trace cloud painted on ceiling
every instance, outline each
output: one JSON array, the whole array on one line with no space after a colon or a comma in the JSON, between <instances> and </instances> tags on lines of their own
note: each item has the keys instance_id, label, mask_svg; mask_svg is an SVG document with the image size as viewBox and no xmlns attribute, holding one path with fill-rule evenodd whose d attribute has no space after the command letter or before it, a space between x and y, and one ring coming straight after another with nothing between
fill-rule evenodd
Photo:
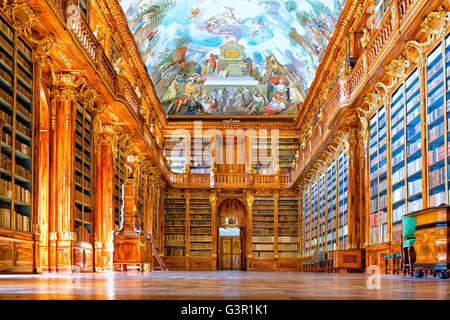
<instances>
[{"instance_id":1,"label":"cloud painted on ceiling","mask_svg":"<svg viewBox=\"0 0 450 320\"><path fill-rule=\"evenodd\" d=\"M201 115L222 116L245 115L267 116L274 115L296 115L314 77L318 66L336 25L345 1L323 0L186 0L122 0L121 4L161 101L167 115Z\"/></svg>"}]
</instances>

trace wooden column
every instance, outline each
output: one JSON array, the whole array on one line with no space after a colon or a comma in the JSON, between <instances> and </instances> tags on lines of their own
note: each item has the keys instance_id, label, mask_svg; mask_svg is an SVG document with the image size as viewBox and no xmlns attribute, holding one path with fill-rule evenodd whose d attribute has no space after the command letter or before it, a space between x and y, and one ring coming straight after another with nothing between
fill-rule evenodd
<instances>
[{"instance_id":1,"label":"wooden column","mask_svg":"<svg viewBox=\"0 0 450 320\"><path fill-rule=\"evenodd\" d=\"M97 272L108 271L112 271L112 257L114 249L113 240L114 224L113 226L114 190L114 159L112 145L114 137L114 133L100 133L96 152L97 154L96 170L95 219L94 229L95 231L95 269Z\"/></svg>"},{"instance_id":2,"label":"wooden column","mask_svg":"<svg viewBox=\"0 0 450 320\"><path fill-rule=\"evenodd\" d=\"M50 112L45 89L40 86L40 100L37 108L39 111L39 125L38 138L39 144L37 148L38 152L37 168L36 181L37 206L35 223L36 223L39 233L39 246L35 255L36 263L36 273L49 273L49 191L50 187L49 182L49 156L50 121L49 116Z\"/></svg>"},{"instance_id":3,"label":"wooden column","mask_svg":"<svg viewBox=\"0 0 450 320\"><path fill-rule=\"evenodd\" d=\"M210 195L209 201L210 201L212 212L212 245L211 266L212 270L217 270L217 261L218 243L217 245L218 239L218 232L217 201L217 195L215 191L213 191Z\"/></svg>"},{"instance_id":4,"label":"wooden column","mask_svg":"<svg viewBox=\"0 0 450 320\"><path fill-rule=\"evenodd\" d=\"M51 188L50 193L50 222L49 229L50 233L49 268L50 272L57 272L68 273L72 271L72 251L74 236L72 228L74 186L74 167L73 163L74 153L74 127L74 106L76 102L76 91L74 83L74 79L72 75L65 73L57 75L57 85L53 88L51 106L51 126L50 143L51 147L50 154L50 184Z\"/></svg>"},{"instance_id":5,"label":"wooden column","mask_svg":"<svg viewBox=\"0 0 450 320\"><path fill-rule=\"evenodd\" d=\"M252 192L248 192L247 195L247 199L246 197L248 212L247 211L246 232L246 248L247 266L247 270L250 268L249 263L252 258L252 213L254 200L254 196Z\"/></svg>"}]
</instances>

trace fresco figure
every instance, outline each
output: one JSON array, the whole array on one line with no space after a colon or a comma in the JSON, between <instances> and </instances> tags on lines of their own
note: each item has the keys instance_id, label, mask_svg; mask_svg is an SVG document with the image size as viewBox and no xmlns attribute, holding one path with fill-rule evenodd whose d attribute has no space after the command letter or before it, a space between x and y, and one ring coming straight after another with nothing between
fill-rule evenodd
<instances>
[{"instance_id":1,"label":"fresco figure","mask_svg":"<svg viewBox=\"0 0 450 320\"><path fill-rule=\"evenodd\" d=\"M206 72L206 74L212 75L214 74L217 67L217 55L211 54L210 55L207 61Z\"/></svg>"},{"instance_id":2,"label":"fresco figure","mask_svg":"<svg viewBox=\"0 0 450 320\"><path fill-rule=\"evenodd\" d=\"M264 108L264 115L272 115L277 114L281 112L286 109L286 105L284 99L283 101L283 96L282 92L278 91L277 91L271 102Z\"/></svg>"}]
</instances>

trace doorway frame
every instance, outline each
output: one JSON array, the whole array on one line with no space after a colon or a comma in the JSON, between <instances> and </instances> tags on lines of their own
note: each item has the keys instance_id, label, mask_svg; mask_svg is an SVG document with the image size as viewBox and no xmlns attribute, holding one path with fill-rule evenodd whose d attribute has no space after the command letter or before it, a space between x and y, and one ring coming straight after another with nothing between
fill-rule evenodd
<instances>
[{"instance_id":1,"label":"doorway frame","mask_svg":"<svg viewBox=\"0 0 450 320\"><path fill-rule=\"evenodd\" d=\"M241 251L241 266L240 271L247 271L247 262L246 258L247 254L247 244L246 237L248 230L247 225L248 209L245 201L239 197L232 196L221 199L221 200L217 207L217 220L216 218L217 223L215 227L216 231L216 238L215 240L217 244L216 249L218 250L216 251L217 261L216 259L217 270L221 270L220 268L221 264L220 261L221 257L220 252L220 228L233 227L240 229ZM230 225L226 225L222 222L224 217L221 213L223 206L226 203L231 200L237 200L241 205L243 209L243 214L240 221L238 219L238 224ZM231 217L228 214L227 217Z\"/></svg>"}]
</instances>

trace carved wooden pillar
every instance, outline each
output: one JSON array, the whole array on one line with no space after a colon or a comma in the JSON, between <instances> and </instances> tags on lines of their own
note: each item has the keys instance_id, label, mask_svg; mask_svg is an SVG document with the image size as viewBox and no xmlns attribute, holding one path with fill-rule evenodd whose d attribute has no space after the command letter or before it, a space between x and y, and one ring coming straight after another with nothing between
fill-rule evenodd
<instances>
[{"instance_id":1,"label":"carved wooden pillar","mask_svg":"<svg viewBox=\"0 0 450 320\"><path fill-rule=\"evenodd\" d=\"M355 128L351 128L347 135L346 141L347 147L348 169L348 249L356 249L357 247L356 237L357 229L356 220L357 210L357 206L359 195L357 181L358 177L358 166L359 162L355 160L357 155L358 150L357 143L355 135L356 131Z\"/></svg>"},{"instance_id":2,"label":"carved wooden pillar","mask_svg":"<svg viewBox=\"0 0 450 320\"><path fill-rule=\"evenodd\" d=\"M74 149L73 151L74 131L73 127L74 119L74 108L76 97L76 91L72 75L68 74L58 74L56 85L52 90L51 113L52 113L50 143L51 147L50 154L50 184L51 188L50 205L50 239L49 266L50 272L60 272L67 273L72 271L72 251L74 236L72 232L73 200L74 170L73 163Z\"/></svg>"},{"instance_id":3,"label":"carved wooden pillar","mask_svg":"<svg viewBox=\"0 0 450 320\"><path fill-rule=\"evenodd\" d=\"M247 271L250 267L249 260L253 259L252 258L252 216L253 210L254 196L252 192L248 192L246 200L248 209L246 223L246 232L247 262Z\"/></svg>"},{"instance_id":4,"label":"carved wooden pillar","mask_svg":"<svg viewBox=\"0 0 450 320\"><path fill-rule=\"evenodd\" d=\"M112 270L112 257L114 249L113 240L113 233L114 229L113 222L113 203L114 181L114 161L112 145L114 137L114 133L103 133L98 134L97 153L96 171L95 220L95 270L99 272Z\"/></svg>"}]
</instances>

